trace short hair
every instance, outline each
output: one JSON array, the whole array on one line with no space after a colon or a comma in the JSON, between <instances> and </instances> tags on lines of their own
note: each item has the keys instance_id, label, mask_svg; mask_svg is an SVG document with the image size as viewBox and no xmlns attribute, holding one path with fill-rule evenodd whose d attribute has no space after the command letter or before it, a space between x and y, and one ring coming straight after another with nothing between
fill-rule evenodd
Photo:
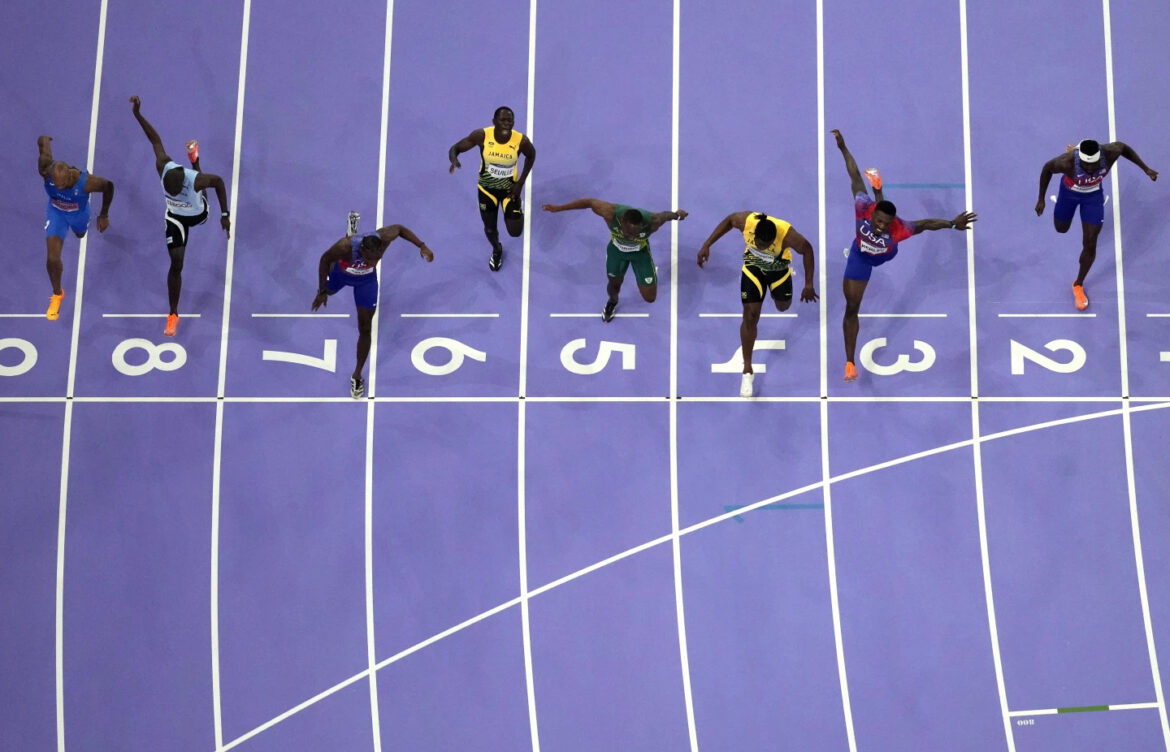
<instances>
[{"instance_id":1,"label":"short hair","mask_svg":"<svg viewBox=\"0 0 1170 752\"><path fill-rule=\"evenodd\" d=\"M889 215L892 217L896 216L896 208L895 204L887 200L883 200L876 204L875 211L880 211Z\"/></svg>"},{"instance_id":2,"label":"short hair","mask_svg":"<svg viewBox=\"0 0 1170 752\"><path fill-rule=\"evenodd\" d=\"M177 166L163 173L163 185L164 189L168 194L177 195L182 189L185 176L185 172L182 167Z\"/></svg>"},{"instance_id":3,"label":"short hair","mask_svg":"<svg viewBox=\"0 0 1170 752\"><path fill-rule=\"evenodd\" d=\"M634 208L628 208L621 216L621 220L622 222L634 225L640 228L644 225L642 212Z\"/></svg>"},{"instance_id":4,"label":"short hair","mask_svg":"<svg viewBox=\"0 0 1170 752\"><path fill-rule=\"evenodd\" d=\"M1095 140L1089 139L1085 139L1080 142L1077 148L1080 153L1087 156L1092 156L1098 153L1100 149L1099 143Z\"/></svg>"},{"instance_id":5,"label":"short hair","mask_svg":"<svg viewBox=\"0 0 1170 752\"><path fill-rule=\"evenodd\" d=\"M775 241L777 233L777 227L765 213L758 213L754 215L758 221L754 230L754 236L757 247L768 247Z\"/></svg>"},{"instance_id":6,"label":"short hair","mask_svg":"<svg viewBox=\"0 0 1170 752\"><path fill-rule=\"evenodd\" d=\"M493 121L499 118L504 111L510 113L514 116L514 112L510 107L504 106L499 106L495 111L493 115Z\"/></svg>"},{"instance_id":7,"label":"short hair","mask_svg":"<svg viewBox=\"0 0 1170 752\"><path fill-rule=\"evenodd\" d=\"M371 253L377 253L385 250L382 244L380 237L376 234L364 235L360 242L359 247L362 250Z\"/></svg>"}]
</instances>

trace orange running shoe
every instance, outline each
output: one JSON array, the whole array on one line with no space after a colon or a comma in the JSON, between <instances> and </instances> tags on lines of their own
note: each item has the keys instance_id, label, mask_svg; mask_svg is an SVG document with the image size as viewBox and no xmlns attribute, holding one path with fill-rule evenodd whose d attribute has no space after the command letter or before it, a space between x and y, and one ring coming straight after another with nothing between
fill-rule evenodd
<instances>
[{"instance_id":1,"label":"orange running shoe","mask_svg":"<svg viewBox=\"0 0 1170 752\"><path fill-rule=\"evenodd\" d=\"M188 157L192 164L196 163L199 159L198 140L191 140L186 143Z\"/></svg>"},{"instance_id":2,"label":"orange running shoe","mask_svg":"<svg viewBox=\"0 0 1170 752\"><path fill-rule=\"evenodd\" d=\"M59 311L65 295L63 288L61 293L51 295L50 302L46 314L46 318L51 321L56 321L59 317Z\"/></svg>"},{"instance_id":3,"label":"orange running shoe","mask_svg":"<svg viewBox=\"0 0 1170 752\"><path fill-rule=\"evenodd\" d=\"M164 331L164 336L175 336L179 320L179 316L176 314L168 314Z\"/></svg>"},{"instance_id":4,"label":"orange running shoe","mask_svg":"<svg viewBox=\"0 0 1170 752\"><path fill-rule=\"evenodd\" d=\"M845 370L844 381L848 382L851 381L855 381L858 377L858 372L854 363L852 362L847 362Z\"/></svg>"},{"instance_id":5,"label":"orange running shoe","mask_svg":"<svg viewBox=\"0 0 1170 752\"><path fill-rule=\"evenodd\" d=\"M1074 284L1072 290L1074 295L1075 305L1077 309L1082 311L1087 309L1089 305L1089 301L1083 289L1083 286Z\"/></svg>"},{"instance_id":6,"label":"orange running shoe","mask_svg":"<svg viewBox=\"0 0 1170 752\"><path fill-rule=\"evenodd\" d=\"M882 190L882 179L877 168L869 168L863 172L874 190Z\"/></svg>"}]
</instances>

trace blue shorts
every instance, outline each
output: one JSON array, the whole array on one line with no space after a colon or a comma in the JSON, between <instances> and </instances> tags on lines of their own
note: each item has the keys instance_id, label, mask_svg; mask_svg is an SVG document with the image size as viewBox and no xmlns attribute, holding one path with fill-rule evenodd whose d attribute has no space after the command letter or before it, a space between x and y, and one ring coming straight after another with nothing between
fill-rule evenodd
<instances>
[{"instance_id":1,"label":"blue shorts","mask_svg":"<svg viewBox=\"0 0 1170 752\"><path fill-rule=\"evenodd\" d=\"M898 253L896 246L892 252L878 256L861 253L858 242L855 236L849 252L844 278L860 281L869 281L873 267L883 264L893 259Z\"/></svg>"},{"instance_id":2,"label":"blue shorts","mask_svg":"<svg viewBox=\"0 0 1170 752\"><path fill-rule=\"evenodd\" d=\"M376 309L378 297L378 284L376 272L363 275L353 275L345 272L340 265L335 263L331 269L326 282L326 288L330 294L336 293L344 287L349 286L353 287L355 304L360 308Z\"/></svg>"},{"instance_id":3,"label":"blue shorts","mask_svg":"<svg viewBox=\"0 0 1170 752\"><path fill-rule=\"evenodd\" d=\"M74 212L63 212L51 206L47 208L47 220L45 225L46 237L57 237L64 240L68 229L72 229L75 235L81 237L86 233L90 219L90 212L88 208Z\"/></svg>"},{"instance_id":4,"label":"blue shorts","mask_svg":"<svg viewBox=\"0 0 1170 752\"><path fill-rule=\"evenodd\" d=\"M1104 215L1104 191L1099 189L1089 193L1082 193L1069 189L1061 180L1054 212L1054 218L1056 222L1065 223L1071 223L1079 205L1082 223L1099 226L1103 225Z\"/></svg>"}]
</instances>

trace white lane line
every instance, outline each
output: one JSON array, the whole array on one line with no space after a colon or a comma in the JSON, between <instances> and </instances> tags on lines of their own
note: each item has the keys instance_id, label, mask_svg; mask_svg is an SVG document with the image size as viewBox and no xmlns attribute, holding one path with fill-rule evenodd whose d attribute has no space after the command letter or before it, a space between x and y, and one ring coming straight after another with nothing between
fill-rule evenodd
<instances>
[{"instance_id":1,"label":"white lane line","mask_svg":"<svg viewBox=\"0 0 1170 752\"><path fill-rule=\"evenodd\" d=\"M1127 399L1122 405L1122 419L1126 466L1126 476L1137 579L1151 671L1163 734L1164 744L1170 750L1170 721L1167 714L1148 596L1137 499L1130 404ZM1113 224L1119 332L1119 350L1122 396L1128 398L1130 391L1128 363L1126 317L1120 200L1120 183L1117 171L1112 171L1111 180L1113 203ZM1102 0L1104 30L1108 125L1110 141L1117 141L1115 110L1110 0Z\"/></svg>"},{"instance_id":2,"label":"white lane line","mask_svg":"<svg viewBox=\"0 0 1170 752\"><path fill-rule=\"evenodd\" d=\"M211 509L210 596L211 662L212 680L214 737L217 752L223 749L218 591L219 579L219 538L223 418L229 331L235 243L239 232L238 193L246 80L251 0L244 0L243 6L232 163L232 171L229 201L231 215L234 221L233 230L227 242L220 349L214 436Z\"/></svg>"},{"instance_id":3,"label":"white lane line","mask_svg":"<svg viewBox=\"0 0 1170 752\"><path fill-rule=\"evenodd\" d=\"M525 203L531 210L524 213L519 368L517 411L518 430L517 439L517 500L519 595L526 694L531 752L540 752L539 729L536 704L528 587L526 520L526 405L524 398L527 388L531 229L533 181L531 172L525 186ZM529 11L526 121L530 141L534 141L537 0L530 0Z\"/></svg>"},{"instance_id":4,"label":"white lane line","mask_svg":"<svg viewBox=\"0 0 1170 752\"><path fill-rule=\"evenodd\" d=\"M499 318L500 313L402 313L399 317L406 318Z\"/></svg>"},{"instance_id":5,"label":"white lane line","mask_svg":"<svg viewBox=\"0 0 1170 752\"><path fill-rule=\"evenodd\" d=\"M979 399L971 399L971 416L972 453L981 565L988 625L988 631L1004 733L1008 752L1015 752L1014 733L1010 718L999 639L989 555L989 547L986 517L980 412ZM965 209L969 210L974 205L971 130L967 4L966 0L959 0L960 28L960 52L962 92L965 199ZM977 319L975 267L975 228L966 233L970 371L970 393L973 398L979 396Z\"/></svg>"},{"instance_id":6,"label":"white lane line","mask_svg":"<svg viewBox=\"0 0 1170 752\"><path fill-rule=\"evenodd\" d=\"M737 313L699 313L698 318L733 318L738 319L743 317L742 311ZM760 318L794 318L798 317L798 313L761 313Z\"/></svg>"},{"instance_id":7,"label":"white lane line","mask_svg":"<svg viewBox=\"0 0 1170 752\"><path fill-rule=\"evenodd\" d=\"M349 318L351 314L345 313L252 313L251 318Z\"/></svg>"},{"instance_id":8,"label":"white lane line","mask_svg":"<svg viewBox=\"0 0 1170 752\"><path fill-rule=\"evenodd\" d=\"M1146 316L1148 318L1170 318L1170 313L1147 313Z\"/></svg>"},{"instance_id":9,"label":"white lane line","mask_svg":"<svg viewBox=\"0 0 1170 752\"><path fill-rule=\"evenodd\" d=\"M375 669L381 669L530 598L535 597L593 572L674 539L674 533L668 533L601 560L502 603L430 637L378 663ZM684 536L747 513L822 488L826 483L822 480L740 507L679 530L679 536ZM363 670L251 730L222 747L225 752L361 679L367 675L368 670ZM859 477L927 457L971 446L975 441L969 439L937 447L845 473L828 479L830 484ZM985 442L1068 424L1119 415L1123 410L1117 409L1029 425L982 436L981 441ZM1170 408L1170 402L1131 409L1134 413Z\"/></svg>"},{"instance_id":10,"label":"white lane line","mask_svg":"<svg viewBox=\"0 0 1170 752\"><path fill-rule=\"evenodd\" d=\"M1096 317L1097 313L1001 313L996 315L999 318L1089 318Z\"/></svg>"},{"instance_id":11,"label":"white lane line","mask_svg":"<svg viewBox=\"0 0 1170 752\"><path fill-rule=\"evenodd\" d=\"M0 314L0 318L45 318L45 312L41 312L39 313L14 313ZM84 241L83 237L82 241Z\"/></svg>"},{"instance_id":12,"label":"white lane line","mask_svg":"<svg viewBox=\"0 0 1170 752\"><path fill-rule=\"evenodd\" d=\"M1160 708L1160 704L1156 702L1148 703L1135 703L1100 706L1108 711ZM1013 711L1009 713L1009 717L1021 717L1047 715L1055 715L1061 713L1062 709L1056 708L1046 708L1048 709ZM1070 709L1064 709L1064 713L1069 713Z\"/></svg>"},{"instance_id":13,"label":"white lane line","mask_svg":"<svg viewBox=\"0 0 1170 752\"><path fill-rule=\"evenodd\" d=\"M548 315L552 318L601 318L601 312L595 312L591 313L551 313ZM615 318L648 318L650 314L646 313L614 313Z\"/></svg>"},{"instance_id":14,"label":"white lane line","mask_svg":"<svg viewBox=\"0 0 1170 752\"><path fill-rule=\"evenodd\" d=\"M64 671L63 636L64 623L65 543L73 403L71 399L65 403L62 443L62 451L58 517L54 635L55 647L55 683L57 744L58 752L65 752ZM95 156L107 17L108 0L102 0L100 7L88 145L86 161L87 171L92 175ZM89 233L80 240L77 266L66 393L70 399L74 395L84 280L84 273Z\"/></svg>"},{"instance_id":15,"label":"white lane line","mask_svg":"<svg viewBox=\"0 0 1170 752\"><path fill-rule=\"evenodd\" d=\"M167 318L168 314L146 313L103 313L101 318L159 318L163 319ZM201 318L201 314L189 314L185 313L180 315L180 319L188 319Z\"/></svg>"},{"instance_id":16,"label":"white lane line","mask_svg":"<svg viewBox=\"0 0 1170 752\"><path fill-rule=\"evenodd\" d=\"M943 313L859 313L858 316L862 318L947 318L949 314Z\"/></svg>"},{"instance_id":17,"label":"white lane line","mask_svg":"<svg viewBox=\"0 0 1170 752\"><path fill-rule=\"evenodd\" d=\"M677 629L683 694L691 752L699 751L695 716L686 626L679 526L677 413L678 399L671 399L669 405L669 442L670 502L673 574ZM680 52L681 0L673 0L672 43L671 168L671 188L670 209L677 209L679 205L680 94ZM677 396L678 373L678 284L670 284L670 365L668 395ZM678 280L678 222L672 222L670 238L671 246L671 280Z\"/></svg>"}]
</instances>

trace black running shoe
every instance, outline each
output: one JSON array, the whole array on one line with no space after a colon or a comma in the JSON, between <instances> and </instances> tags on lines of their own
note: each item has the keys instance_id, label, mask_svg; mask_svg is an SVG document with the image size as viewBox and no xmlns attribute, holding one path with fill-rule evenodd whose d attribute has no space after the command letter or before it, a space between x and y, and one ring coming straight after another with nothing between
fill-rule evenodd
<instances>
[{"instance_id":1,"label":"black running shoe","mask_svg":"<svg viewBox=\"0 0 1170 752\"><path fill-rule=\"evenodd\" d=\"M493 271L497 271L501 268L502 264L503 250L501 246L494 248L489 260L489 268Z\"/></svg>"},{"instance_id":2,"label":"black running shoe","mask_svg":"<svg viewBox=\"0 0 1170 752\"><path fill-rule=\"evenodd\" d=\"M351 397L355 399L360 399L364 396L365 382L361 379L351 377L350 381L351 393Z\"/></svg>"},{"instance_id":3,"label":"black running shoe","mask_svg":"<svg viewBox=\"0 0 1170 752\"><path fill-rule=\"evenodd\" d=\"M606 303L602 313L602 318L605 323L613 320L617 306L617 300L613 300Z\"/></svg>"}]
</instances>

